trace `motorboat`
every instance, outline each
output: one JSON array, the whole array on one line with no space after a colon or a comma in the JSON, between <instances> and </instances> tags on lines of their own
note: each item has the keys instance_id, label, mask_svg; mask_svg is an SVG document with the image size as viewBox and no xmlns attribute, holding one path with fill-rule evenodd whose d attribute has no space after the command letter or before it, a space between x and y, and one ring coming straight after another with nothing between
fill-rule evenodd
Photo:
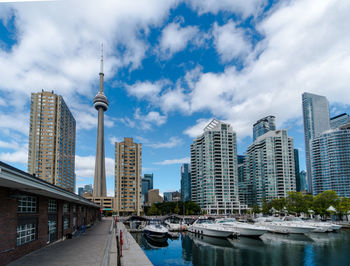
<instances>
[{"instance_id":1,"label":"motorboat","mask_svg":"<svg viewBox=\"0 0 350 266\"><path fill-rule=\"evenodd\" d=\"M315 229L310 232L317 233L322 233L329 232L333 231L332 226L331 224L327 223L320 222L310 221L307 222L298 217L291 216L287 216L283 218L283 222L284 221L296 223L303 225L306 225L315 227Z\"/></svg>"},{"instance_id":2,"label":"motorboat","mask_svg":"<svg viewBox=\"0 0 350 266\"><path fill-rule=\"evenodd\" d=\"M143 230L144 235L149 238L156 239L167 239L169 230L164 226L163 226L161 221L159 220L149 220Z\"/></svg>"},{"instance_id":3,"label":"motorboat","mask_svg":"<svg viewBox=\"0 0 350 266\"><path fill-rule=\"evenodd\" d=\"M327 227L327 231L326 232L338 231L343 227L340 225L328 222L324 222L312 220L305 220L305 222L314 226L319 227Z\"/></svg>"},{"instance_id":4,"label":"motorboat","mask_svg":"<svg viewBox=\"0 0 350 266\"><path fill-rule=\"evenodd\" d=\"M264 221L260 220L257 224L260 225L267 227L269 232L275 233L286 234L302 234L309 233L316 229L316 227L309 225L304 223L304 224L299 222L282 220L276 217L268 217Z\"/></svg>"},{"instance_id":5,"label":"motorboat","mask_svg":"<svg viewBox=\"0 0 350 266\"><path fill-rule=\"evenodd\" d=\"M231 229L234 234L238 234L242 236L257 237L258 237L262 235L268 231L268 228L261 225L257 225L246 223L241 222L237 222L234 218L224 218L220 219L217 219L215 222L225 227L226 228Z\"/></svg>"},{"instance_id":6,"label":"motorboat","mask_svg":"<svg viewBox=\"0 0 350 266\"><path fill-rule=\"evenodd\" d=\"M225 238L228 237L233 234L232 230L229 228L224 227L223 225L217 224L212 220L207 218L203 218L199 217L193 224L189 226L188 231L192 232L193 233L201 235L217 237L221 237Z\"/></svg>"}]
</instances>

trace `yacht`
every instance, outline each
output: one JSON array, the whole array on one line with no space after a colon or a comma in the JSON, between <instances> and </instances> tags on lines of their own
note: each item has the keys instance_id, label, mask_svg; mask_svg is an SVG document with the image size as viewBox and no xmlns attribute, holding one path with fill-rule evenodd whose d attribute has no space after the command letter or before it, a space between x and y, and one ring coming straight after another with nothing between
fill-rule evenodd
<instances>
[{"instance_id":1,"label":"yacht","mask_svg":"<svg viewBox=\"0 0 350 266\"><path fill-rule=\"evenodd\" d=\"M231 229L233 233L237 234L237 233L242 236L258 237L262 235L268 231L268 228L260 225L249 224L247 223L238 222L233 218L224 218L220 219L217 219L216 222L217 224L222 225L226 228Z\"/></svg>"},{"instance_id":2,"label":"yacht","mask_svg":"<svg viewBox=\"0 0 350 266\"><path fill-rule=\"evenodd\" d=\"M283 218L284 221L296 223L303 225L306 225L315 227L315 229L310 232L315 233L322 233L329 232L333 231L332 226L331 224L327 223L311 221L306 222L301 219L301 218L291 216L287 216Z\"/></svg>"},{"instance_id":3,"label":"yacht","mask_svg":"<svg viewBox=\"0 0 350 266\"><path fill-rule=\"evenodd\" d=\"M269 232L284 234L302 234L309 233L316 229L316 227L310 225L299 223L300 222L282 220L276 217L269 217L264 220L263 222L260 218L260 221L256 224L261 225L267 227Z\"/></svg>"},{"instance_id":4,"label":"yacht","mask_svg":"<svg viewBox=\"0 0 350 266\"><path fill-rule=\"evenodd\" d=\"M168 229L162 225L162 222L157 220L149 220L143 230L144 235L147 237L154 239L167 239L168 235Z\"/></svg>"},{"instance_id":5,"label":"yacht","mask_svg":"<svg viewBox=\"0 0 350 266\"><path fill-rule=\"evenodd\" d=\"M193 224L189 226L188 231L189 231L196 234L209 236L218 237L224 237L222 238L228 237L233 234L232 230L223 226L219 224L214 223L214 221L207 218L201 218L200 216L200 218L196 220Z\"/></svg>"}]
</instances>

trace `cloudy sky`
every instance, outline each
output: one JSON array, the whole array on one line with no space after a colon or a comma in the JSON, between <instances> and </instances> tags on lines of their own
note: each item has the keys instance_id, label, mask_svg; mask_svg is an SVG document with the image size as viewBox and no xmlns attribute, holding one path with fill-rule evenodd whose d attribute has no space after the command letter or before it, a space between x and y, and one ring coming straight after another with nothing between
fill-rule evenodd
<instances>
[{"instance_id":1,"label":"cloudy sky","mask_svg":"<svg viewBox=\"0 0 350 266\"><path fill-rule=\"evenodd\" d=\"M77 121L76 162L77 187L93 182L93 176L96 139L97 114L92 105L92 99L98 90L100 43L104 43L105 57L105 93L110 102L110 108L105 114L105 126L107 181L109 194L113 193L114 183L114 142L130 136L143 145L142 161L143 173L154 173L154 186L163 192L180 189L180 164L189 161L191 143L213 117L231 123L237 133L238 153L243 154L252 141L252 123L267 115L275 115L278 128L286 128L295 141L295 147L300 150L301 169L305 169L303 130L301 106L301 94L306 91L326 96L330 102L332 115L350 111L350 15L350 1L334 0L289 0L283 1L261 0L146 0L130 1L72 0L67 1L0 1L0 160L22 169L27 170L27 158L29 123L30 94L44 89L62 95Z\"/></svg>"}]
</instances>

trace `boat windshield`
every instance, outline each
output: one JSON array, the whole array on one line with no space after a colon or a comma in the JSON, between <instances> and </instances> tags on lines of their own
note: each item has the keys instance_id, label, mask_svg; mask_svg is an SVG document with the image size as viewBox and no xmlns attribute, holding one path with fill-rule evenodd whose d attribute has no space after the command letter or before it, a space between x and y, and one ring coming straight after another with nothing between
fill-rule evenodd
<instances>
[{"instance_id":1,"label":"boat windshield","mask_svg":"<svg viewBox=\"0 0 350 266\"><path fill-rule=\"evenodd\" d=\"M221 219L216 222L218 223L230 223L235 222L237 221L233 218L229 218L225 219Z\"/></svg>"},{"instance_id":2,"label":"boat windshield","mask_svg":"<svg viewBox=\"0 0 350 266\"><path fill-rule=\"evenodd\" d=\"M284 218L284 221L298 221L298 222L302 221L300 218L296 217L288 217L288 216Z\"/></svg>"},{"instance_id":3,"label":"boat windshield","mask_svg":"<svg viewBox=\"0 0 350 266\"><path fill-rule=\"evenodd\" d=\"M215 222L213 220L205 219L200 219L195 223L200 224L212 224Z\"/></svg>"}]
</instances>

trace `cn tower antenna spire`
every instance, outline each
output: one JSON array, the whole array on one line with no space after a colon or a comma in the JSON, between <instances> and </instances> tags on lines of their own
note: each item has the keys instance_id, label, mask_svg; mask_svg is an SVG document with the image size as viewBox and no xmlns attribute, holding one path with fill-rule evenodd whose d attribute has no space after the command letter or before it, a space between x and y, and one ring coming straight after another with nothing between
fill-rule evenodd
<instances>
[{"instance_id":1,"label":"cn tower antenna spire","mask_svg":"<svg viewBox=\"0 0 350 266\"><path fill-rule=\"evenodd\" d=\"M101 43L101 56L100 69L100 73L103 73L103 43Z\"/></svg>"}]
</instances>

